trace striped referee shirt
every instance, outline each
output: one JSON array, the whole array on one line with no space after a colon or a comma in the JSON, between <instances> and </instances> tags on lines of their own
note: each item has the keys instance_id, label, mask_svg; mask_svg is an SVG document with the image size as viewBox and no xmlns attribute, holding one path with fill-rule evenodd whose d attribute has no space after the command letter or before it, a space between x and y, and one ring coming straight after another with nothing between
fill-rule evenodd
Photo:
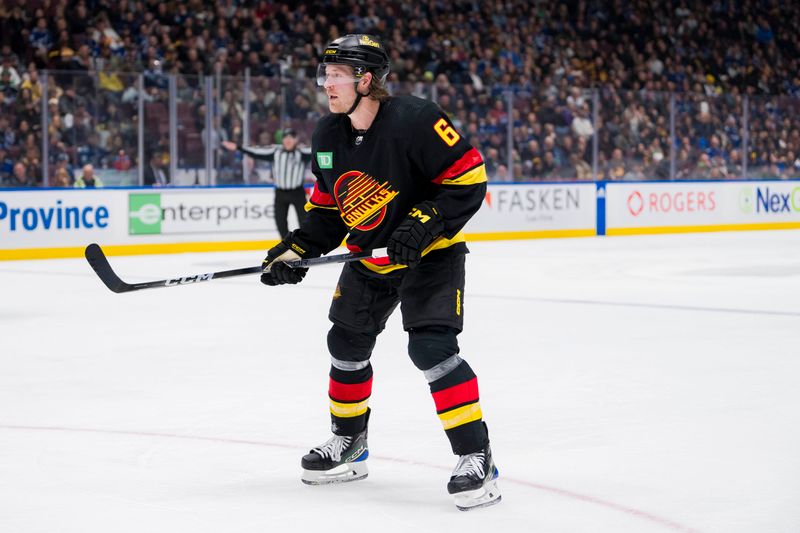
<instances>
[{"instance_id":1,"label":"striped referee shirt","mask_svg":"<svg viewBox=\"0 0 800 533\"><path fill-rule=\"evenodd\" d=\"M295 189L303 186L306 166L311 160L311 147L297 147L291 151L285 150L282 145L273 145L266 147L255 147L249 148L239 147L241 152L257 160L271 161L272 165L272 174L276 189Z\"/></svg>"}]
</instances>

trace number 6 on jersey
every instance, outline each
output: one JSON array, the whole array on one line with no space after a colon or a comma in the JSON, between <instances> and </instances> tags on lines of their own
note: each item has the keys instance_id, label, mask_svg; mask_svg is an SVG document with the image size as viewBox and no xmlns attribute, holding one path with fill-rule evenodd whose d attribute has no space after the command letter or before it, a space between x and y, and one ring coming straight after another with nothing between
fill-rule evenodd
<instances>
[{"instance_id":1,"label":"number 6 on jersey","mask_svg":"<svg viewBox=\"0 0 800 533\"><path fill-rule=\"evenodd\" d=\"M440 118L434 125L433 127L436 132L448 146L452 147L460 140L460 136L447 122L444 118Z\"/></svg>"}]
</instances>

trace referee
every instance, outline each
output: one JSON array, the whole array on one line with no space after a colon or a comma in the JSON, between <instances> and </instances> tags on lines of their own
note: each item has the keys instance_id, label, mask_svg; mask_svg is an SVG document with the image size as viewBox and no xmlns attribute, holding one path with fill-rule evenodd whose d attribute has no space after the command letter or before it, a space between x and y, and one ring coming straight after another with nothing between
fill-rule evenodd
<instances>
[{"instance_id":1,"label":"referee","mask_svg":"<svg viewBox=\"0 0 800 533\"><path fill-rule=\"evenodd\" d=\"M291 128L283 129L282 144L259 148L246 148L229 141L222 142L225 148L232 151L237 150L255 159L272 162L272 175L276 190L274 207L276 224L281 239L288 235L288 223L287 219L289 206L294 206L299 223L304 219L306 198L303 185L306 166L311 160L311 147L298 147L297 133Z\"/></svg>"}]
</instances>

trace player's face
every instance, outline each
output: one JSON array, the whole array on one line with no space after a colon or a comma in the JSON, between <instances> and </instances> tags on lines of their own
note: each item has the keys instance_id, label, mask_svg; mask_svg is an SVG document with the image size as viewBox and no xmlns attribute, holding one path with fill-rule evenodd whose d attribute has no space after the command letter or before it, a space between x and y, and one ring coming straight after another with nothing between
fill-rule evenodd
<instances>
[{"instance_id":1,"label":"player's face","mask_svg":"<svg viewBox=\"0 0 800 533\"><path fill-rule=\"evenodd\" d=\"M342 65L326 65L323 86L328 97L329 108L332 113L343 113L350 109L356 98L355 87L356 80L350 67Z\"/></svg>"}]
</instances>

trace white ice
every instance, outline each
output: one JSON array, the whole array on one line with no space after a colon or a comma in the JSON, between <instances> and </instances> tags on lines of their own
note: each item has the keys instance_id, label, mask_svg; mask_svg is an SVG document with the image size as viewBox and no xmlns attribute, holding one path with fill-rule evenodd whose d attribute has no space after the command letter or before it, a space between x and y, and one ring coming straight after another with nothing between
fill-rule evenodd
<instances>
[{"instance_id":1,"label":"white ice","mask_svg":"<svg viewBox=\"0 0 800 533\"><path fill-rule=\"evenodd\" d=\"M299 456L328 437L326 332L328 306L339 267L317 267L299 287L264 288L255 276L118 295L105 289L83 259L0 263L0 533L109 532L474 532L499 531L648 533L673 531L786 533L800 531L800 231L784 231L474 243L467 262L466 331L460 336L461 352L479 375L482 405L500 472L501 504L469 513L458 512L444 489L454 462L423 377L406 356L406 337L396 314L373 351L375 382L371 404L369 479L339 486L309 487L300 483ZM125 281L145 281L260 264L262 252L111 257L111 263Z\"/></svg>"}]
</instances>

